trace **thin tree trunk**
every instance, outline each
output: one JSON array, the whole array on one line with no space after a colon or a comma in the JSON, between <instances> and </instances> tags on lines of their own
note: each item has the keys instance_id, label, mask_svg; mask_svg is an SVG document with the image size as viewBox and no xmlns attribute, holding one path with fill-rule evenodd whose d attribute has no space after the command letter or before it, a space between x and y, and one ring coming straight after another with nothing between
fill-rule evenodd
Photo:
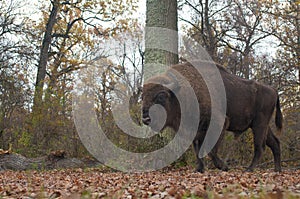
<instances>
[{"instance_id":1,"label":"thin tree trunk","mask_svg":"<svg viewBox=\"0 0 300 199\"><path fill-rule=\"evenodd\" d=\"M205 3L205 9L204 14L205 20L205 24L207 31L208 36L207 47L208 52L212 59L213 60L218 62L216 53L217 55L216 49L215 38L213 34L212 28L212 24L210 23L209 8L209 0L206 0Z\"/></svg>"},{"instance_id":2,"label":"thin tree trunk","mask_svg":"<svg viewBox=\"0 0 300 199\"><path fill-rule=\"evenodd\" d=\"M44 83L46 75L46 70L48 59L49 48L51 43L52 37L52 32L56 21L56 17L59 9L59 0L55 0L53 1L52 2L52 8L48 21L46 25L46 28L44 36L42 43L39 59L37 75L36 80L35 90L34 97L33 111L35 111L39 110L42 100Z\"/></svg>"},{"instance_id":3,"label":"thin tree trunk","mask_svg":"<svg viewBox=\"0 0 300 199\"><path fill-rule=\"evenodd\" d=\"M47 147L45 143L44 144L45 139L43 123L43 118L45 113L43 113L43 89L45 82L46 73L47 67L49 49L51 44L53 28L56 22L56 18L59 8L59 0L52 0L52 9L47 22L45 29L44 37L42 43L39 59L37 75L36 80L35 90L33 102L33 113L32 118L33 134L32 138L31 143L33 147L33 151L40 147L37 145L43 145L43 147Z\"/></svg>"}]
</instances>

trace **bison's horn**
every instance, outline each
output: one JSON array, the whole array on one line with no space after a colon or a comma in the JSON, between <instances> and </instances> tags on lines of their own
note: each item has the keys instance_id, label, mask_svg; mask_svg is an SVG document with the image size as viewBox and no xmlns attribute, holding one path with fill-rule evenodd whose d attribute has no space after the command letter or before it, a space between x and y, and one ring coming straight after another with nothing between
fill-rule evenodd
<instances>
[{"instance_id":1,"label":"bison's horn","mask_svg":"<svg viewBox=\"0 0 300 199\"><path fill-rule=\"evenodd\" d=\"M173 91L177 90L178 86L178 84L174 82L172 82L168 84L165 84L163 85Z\"/></svg>"},{"instance_id":2,"label":"bison's horn","mask_svg":"<svg viewBox=\"0 0 300 199\"><path fill-rule=\"evenodd\" d=\"M171 80L170 83L165 84L164 86L168 88L173 91L174 91L178 90L179 86L177 78L175 74L171 72L168 72L168 76L169 76Z\"/></svg>"}]
</instances>

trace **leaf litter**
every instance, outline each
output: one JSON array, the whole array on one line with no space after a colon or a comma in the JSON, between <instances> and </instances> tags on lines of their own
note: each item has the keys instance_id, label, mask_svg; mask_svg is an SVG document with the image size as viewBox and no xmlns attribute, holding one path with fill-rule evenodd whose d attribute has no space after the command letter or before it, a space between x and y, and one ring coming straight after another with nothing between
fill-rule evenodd
<instances>
[{"instance_id":1,"label":"leaf litter","mask_svg":"<svg viewBox=\"0 0 300 199\"><path fill-rule=\"evenodd\" d=\"M194 172L192 167L184 167L180 168L168 168L158 171L131 173L127 173L104 169L97 168L91 169L72 169L41 171L0 171L0 198L76 198L143 198L173 198L177 199L184 198L300 198L300 170L286 170L280 173L269 170L257 170L254 172L244 172L243 170L235 169L228 172L224 172L217 170L207 170L204 174L200 173Z\"/></svg>"}]
</instances>

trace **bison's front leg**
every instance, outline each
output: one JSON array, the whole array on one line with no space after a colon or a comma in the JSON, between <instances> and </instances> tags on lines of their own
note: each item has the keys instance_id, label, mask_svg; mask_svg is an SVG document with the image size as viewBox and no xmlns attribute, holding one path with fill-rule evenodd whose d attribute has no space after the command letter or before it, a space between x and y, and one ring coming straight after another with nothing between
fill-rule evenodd
<instances>
[{"instance_id":1,"label":"bison's front leg","mask_svg":"<svg viewBox=\"0 0 300 199\"><path fill-rule=\"evenodd\" d=\"M209 156L212 160L216 168L217 168L223 171L227 171L229 170L228 166L218 157L215 147L209 154Z\"/></svg>"},{"instance_id":2,"label":"bison's front leg","mask_svg":"<svg viewBox=\"0 0 300 199\"><path fill-rule=\"evenodd\" d=\"M199 172L204 173L204 164L201 158L199 158L199 152L202 144L200 140L196 139L193 142L193 146L195 153L197 162L196 171Z\"/></svg>"},{"instance_id":3,"label":"bison's front leg","mask_svg":"<svg viewBox=\"0 0 300 199\"><path fill-rule=\"evenodd\" d=\"M209 154L209 156L212 160L216 168L217 168L224 171L228 171L228 166L219 158L217 152L218 154L218 149L224 137L225 131L225 129L228 127L224 127L223 131L222 131L220 136L217 142L212 150Z\"/></svg>"}]
</instances>

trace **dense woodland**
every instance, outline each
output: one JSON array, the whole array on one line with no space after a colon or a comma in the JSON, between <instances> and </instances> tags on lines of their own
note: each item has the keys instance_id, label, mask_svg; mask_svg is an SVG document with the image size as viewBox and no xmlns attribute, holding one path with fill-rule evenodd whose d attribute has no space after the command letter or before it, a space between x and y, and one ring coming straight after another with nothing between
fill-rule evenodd
<instances>
[{"instance_id":1,"label":"dense woodland","mask_svg":"<svg viewBox=\"0 0 300 199\"><path fill-rule=\"evenodd\" d=\"M33 1L21 0L0 0L0 147L30 157L40 157L56 150L64 150L70 157L85 157L90 155L81 143L74 124L72 112L72 93L76 79L82 70L90 66L97 66L97 60L104 59L106 64L92 71L97 78L97 85L95 89L95 108L99 122L108 137L117 145L130 151L149 151L159 148L167 143L172 133L167 131L151 138L151 142L134 138L124 133L114 122L111 105L115 85L119 83L127 84L127 92L132 94L130 105L132 119L138 124L140 123L140 98L144 72L145 50L143 42L144 16L139 16L139 2L135 0L112 1L108 0L69 0ZM256 80L272 86L278 90L285 121L284 130L281 135L277 135L281 141L284 166L299 167L300 163L300 6L299 0L228 0L224 1L214 0L178 0L178 28L184 37L199 43L205 48L214 61L223 65L233 73L244 78ZM235 166L245 166L250 162L252 155L252 135L250 131L235 141L232 134L227 134L220 153L227 162ZM110 39L116 39L121 50L111 52L105 47ZM187 164L194 162L194 155L188 150L180 161ZM272 157L268 148L262 161L263 166L272 165ZM179 47L179 61L184 60L185 49ZM130 43L123 41L131 39Z\"/></svg>"}]
</instances>

